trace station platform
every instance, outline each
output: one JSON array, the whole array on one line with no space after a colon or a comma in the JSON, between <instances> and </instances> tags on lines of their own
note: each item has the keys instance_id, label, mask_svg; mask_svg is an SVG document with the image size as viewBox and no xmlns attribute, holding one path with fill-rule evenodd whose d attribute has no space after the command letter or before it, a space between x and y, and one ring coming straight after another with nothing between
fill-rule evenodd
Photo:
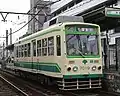
<instances>
[{"instance_id":1,"label":"station platform","mask_svg":"<svg viewBox=\"0 0 120 96\"><path fill-rule=\"evenodd\" d=\"M104 88L111 92L111 91L120 93L120 72L116 71L104 71L103 87L104 87Z\"/></svg>"}]
</instances>

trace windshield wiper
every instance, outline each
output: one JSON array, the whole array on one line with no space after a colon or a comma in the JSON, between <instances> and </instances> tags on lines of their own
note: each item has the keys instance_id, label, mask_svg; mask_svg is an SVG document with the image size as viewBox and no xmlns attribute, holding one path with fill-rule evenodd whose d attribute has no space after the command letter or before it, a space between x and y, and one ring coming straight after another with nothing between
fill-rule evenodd
<instances>
[{"instance_id":1,"label":"windshield wiper","mask_svg":"<svg viewBox=\"0 0 120 96\"><path fill-rule=\"evenodd\" d=\"M82 52L78 49L79 54L84 58L85 58L85 57Z\"/></svg>"},{"instance_id":2,"label":"windshield wiper","mask_svg":"<svg viewBox=\"0 0 120 96\"><path fill-rule=\"evenodd\" d=\"M76 36L74 35L70 37L66 42L67 42L73 38L74 37Z\"/></svg>"}]
</instances>

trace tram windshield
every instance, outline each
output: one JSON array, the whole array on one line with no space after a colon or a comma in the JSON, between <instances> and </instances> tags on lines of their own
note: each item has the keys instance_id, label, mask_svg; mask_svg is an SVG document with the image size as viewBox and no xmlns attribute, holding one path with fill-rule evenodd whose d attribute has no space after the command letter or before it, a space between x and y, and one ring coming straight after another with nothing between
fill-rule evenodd
<instances>
[{"instance_id":1,"label":"tram windshield","mask_svg":"<svg viewBox=\"0 0 120 96\"><path fill-rule=\"evenodd\" d=\"M82 57L87 56L94 55L95 56L99 54L98 49L98 38L97 37L99 36L95 35L84 35L76 34L70 35L72 34L67 34L66 37L67 51L67 55L70 56L84 56Z\"/></svg>"}]
</instances>

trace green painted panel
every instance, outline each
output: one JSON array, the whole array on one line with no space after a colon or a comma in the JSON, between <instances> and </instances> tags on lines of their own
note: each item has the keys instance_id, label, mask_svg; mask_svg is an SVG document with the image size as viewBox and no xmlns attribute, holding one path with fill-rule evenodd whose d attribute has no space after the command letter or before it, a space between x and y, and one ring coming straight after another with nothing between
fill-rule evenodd
<instances>
[{"instance_id":1,"label":"green painted panel","mask_svg":"<svg viewBox=\"0 0 120 96\"><path fill-rule=\"evenodd\" d=\"M61 68L59 67L57 63L52 63L38 62L15 62L15 66L25 68L34 69L43 71L56 72L61 72Z\"/></svg>"},{"instance_id":2,"label":"green painted panel","mask_svg":"<svg viewBox=\"0 0 120 96\"><path fill-rule=\"evenodd\" d=\"M39 62L40 66L44 66L43 65L45 66L50 66L58 68L56 69L59 70L60 73L61 69L57 63L51 63ZM51 67L49 67L49 68L50 68Z\"/></svg>"},{"instance_id":3,"label":"green painted panel","mask_svg":"<svg viewBox=\"0 0 120 96\"><path fill-rule=\"evenodd\" d=\"M32 64L28 62L22 62L24 63L20 63L21 67L28 68L32 68Z\"/></svg>"},{"instance_id":4,"label":"green painted panel","mask_svg":"<svg viewBox=\"0 0 120 96\"><path fill-rule=\"evenodd\" d=\"M37 69L38 71L38 64L40 63L36 62L32 62L34 63L31 63L32 67L32 69Z\"/></svg>"},{"instance_id":5,"label":"green painted panel","mask_svg":"<svg viewBox=\"0 0 120 96\"><path fill-rule=\"evenodd\" d=\"M58 68L55 66L42 65L39 65L38 69L39 67L39 70L52 72L60 72Z\"/></svg>"},{"instance_id":6,"label":"green painted panel","mask_svg":"<svg viewBox=\"0 0 120 96\"><path fill-rule=\"evenodd\" d=\"M28 68L32 68L32 64L29 62L15 62L15 66L19 67Z\"/></svg>"},{"instance_id":7,"label":"green painted panel","mask_svg":"<svg viewBox=\"0 0 120 96\"><path fill-rule=\"evenodd\" d=\"M77 78L94 78L101 77L102 79L103 75L104 74L93 74L83 75L79 74L81 75L64 75L63 77L64 79Z\"/></svg>"},{"instance_id":8,"label":"green painted panel","mask_svg":"<svg viewBox=\"0 0 120 96\"><path fill-rule=\"evenodd\" d=\"M20 63L15 62L14 65L15 66L16 66L20 67Z\"/></svg>"},{"instance_id":9,"label":"green painted panel","mask_svg":"<svg viewBox=\"0 0 120 96\"><path fill-rule=\"evenodd\" d=\"M107 14L108 17L120 17L120 14Z\"/></svg>"}]
</instances>

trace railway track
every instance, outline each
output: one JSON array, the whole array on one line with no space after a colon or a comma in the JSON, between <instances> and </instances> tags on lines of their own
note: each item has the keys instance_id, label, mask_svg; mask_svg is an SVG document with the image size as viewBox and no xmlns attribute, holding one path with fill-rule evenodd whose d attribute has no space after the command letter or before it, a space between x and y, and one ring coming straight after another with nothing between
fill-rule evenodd
<instances>
[{"instance_id":1,"label":"railway track","mask_svg":"<svg viewBox=\"0 0 120 96\"><path fill-rule=\"evenodd\" d=\"M88 90L80 91L72 92L68 93L72 95L70 96L120 96L120 94L119 93L109 92L99 89L100 90L97 89L93 89L95 90Z\"/></svg>"},{"instance_id":2,"label":"railway track","mask_svg":"<svg viewBox=\"0 0 120 96\"><path fill-rule=\"evenodd\" d=\"M3 91L5 90L1 90L0 91L0 96L30 96L24 92L13 84L2 76L1 74L0 76L0 84L3 84L0 86L4 86L4 88L2 89L5 89L6 86L7 90ZM12 87L12 91L11 89Z\"/></svg>"},{"instance_id":3,"label":"railway track","mask_svg":"<svg viewBox=\"0 0 120 96\"><path fill-rule=\"evenodd\" d=\"M35 81L29 80L25 78L22 78L22 79L18 76L12 75L14 74L10 75L12 74L5 71L2 71L2 75L4 75L4 79L5 78L9 79L10 82L14 83L14 85L15 85L26 93L29 95L27 96L64 96L60 94L58 94L55 92L48 89L50 88L44 87L46 86L39 84L41 83L36 83ZM15 81L17 82L14 82Z\"/></svg>"},{"instance_id":4,"label":"railway track","mask_svg":"<svg viewBox=\"0 0 120 96\"><path fill-rule=\"evenodd\" d=\"M90 90L85 91L87 90L82 91L78 90L80 91L63 91L59 90L54 86L55 87L51 86L53 87L49 86L50 87L43 85L40 84L40 83L24 78L21 79L21 78L17 76L17 78L11 73L2 72L7 79L8 77L10 81L14 83L16 83L16 85L26 93L29 95L27 96L120 96L120 94L116 93L108 92L101 90L95 90L97 89L89 91ZM13 81L15 80L16 82Z\"/></svg>"}]
</instances>

